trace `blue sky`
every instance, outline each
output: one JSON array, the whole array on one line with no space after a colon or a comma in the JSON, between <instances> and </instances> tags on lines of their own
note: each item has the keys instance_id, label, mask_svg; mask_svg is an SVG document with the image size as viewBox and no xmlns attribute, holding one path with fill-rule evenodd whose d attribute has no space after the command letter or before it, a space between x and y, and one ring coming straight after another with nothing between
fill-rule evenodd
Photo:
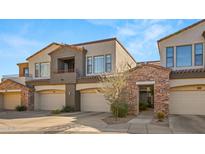
<instances>
[{"instance_id":1,"label":"blue sky","mask_svg":"<svg viewBox=\"0 0 205 154\"><path fill-rule=\"evenodd\" d=\"M157 46L157 40L180 29L185 27L199 20L184 20L180 19L174 20L151 20L145 19L147 20L0 20L0 77L5 74L18 74L18 68L16 64L20 62L24 62L26 58L52 42L66 43L68 44L77 43L95 40L108 38L113 37L117 37L121 42L129 51L137 61L159 60L159 56Z\"/></svg>"}]
</instances>

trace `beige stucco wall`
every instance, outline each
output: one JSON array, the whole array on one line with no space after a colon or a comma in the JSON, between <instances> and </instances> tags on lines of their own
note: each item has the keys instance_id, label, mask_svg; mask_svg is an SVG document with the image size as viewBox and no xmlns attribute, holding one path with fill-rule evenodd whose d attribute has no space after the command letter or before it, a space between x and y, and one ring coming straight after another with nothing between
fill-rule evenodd
<instances>
[{"instance_id":1,"label":"beige stucco wall","mask_svg":"<svg viewBox=\"0 0 205 154\"><path fill-rule=\"evenodd\" d=\"M196 78L192 79L180 79L170 80L170 85L171 89L173 87L183 86L190 85L205 85L205 78Z\"/></svg>"},{"instance_id":2,"label":"beige stucco wall","mask_svg":"<svg viewBox=\"0 0 205 154\"><path fill-rule=\"evenodd\" d=\"M101 42L89 44L87 44L79 46L80 47L84 47L87 51L86 55L86 59L87 61L87 57L94 56L102 55L111 54L112 56L112 68L114 71L115 67L116 60L115 57L116 56L115 53L116 55L115 48L115 42L114 40L110 40L112 41ZM85 68L86 74L87 72L86 68L87 70L86 66Z\"/></svg>"},{"instance_id":3,"label":"beige stucco wall","mask_svg":"<svg viewBox=\"0 0 205 154\"><path fill-rule=\"evenodd\" d=\"M205 30L205 22L203 22L189 29L171 37L162 41L159 43L160 55L160 62L162 66L166 67L166 47L174 47L174 68L171 69L175 70L191 68L199 68L204 67L205 63L202 65L204 66L194 66L195 62L194 61L194 44L197 43L205 43L204 41L204 37L203 39L202 34ZM176 46L180 46L181 45L192 45L192 66L190 67L176 67ZM204 59L205 55L204 53L203 62L204 62L205 58Z\"/></svg>"},{"instance_id":4,"label":"beige stucco wall","mask_svg":"<svg viewBox=\"0 0 205 154\"><path fill-rule=\"evenodd\" d=\"M129 68L125 65L129 64L132 68L136 66L136 63L127 52L123 48L117 41L116 43L116 66L117 70L122 71L124 71L121 69L127 69Z\"/></svg>"},{"instance_id":5,"label":"beige stucco wall","mask_svg":"<svg viewBox=\"0 0 205 154\"><path fill-rule=\"evenodd\" d=\"M29 74L31 74L35 79L35 63L46 62L50 62L51 60L50 56L47 54L58 48L59 46L55 44L53 44L53 45L47 48L43 51L32 57L28 60L29 64Z\"/></svg>"}]
</instances>

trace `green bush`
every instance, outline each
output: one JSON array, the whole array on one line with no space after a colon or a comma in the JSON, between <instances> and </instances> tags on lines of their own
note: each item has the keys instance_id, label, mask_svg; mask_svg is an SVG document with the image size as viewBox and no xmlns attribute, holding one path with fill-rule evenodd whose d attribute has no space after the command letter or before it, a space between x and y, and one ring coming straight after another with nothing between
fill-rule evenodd
<instances>
[{"instance_id":1,"label":"green bush","mask_svg":"<svg viewBox=\"0 0 205 154\"><path fill-rule=\"evenodd\" d=\"M116 117L126 117L128 113L128 104L126 103L114 103L112 104L111 105L111 110L112 114Z\"/></svg>"},{"instance_id":2,"label":"green bush","mask_svg":"<svg viewBox=\"0 0 205 154\"><path fill-rule=\"evenodd\" d=\"M71 106L64 106L61 111L64 112L74 112L75 110L75 108Z\"/></svg>"},{"instance_id":3,"label":"green bush","mask_svg":"<svg viewBox=\"0 0 205 154\"><path fill-rule=\"evenodd\" d=\"M158 112L157 113L157 117L159 121L163 121L165 117L165 113L160 111Z\"/></svg>"},{"instance_id":4,"label":"green bush","mask_svg":"<svg viewBox=\"0 0 205 154\"><path fill-rule=\"evenodd\" d=\"M57 109L50 112L53 114L60 114L61 112L61 110Z\"/></svg>"},{"instance_id":5,"label":"green bush","mask_svg":"<svg viewBox=\"0 0 205 154\"><path fill-rule=\"evenodd\" d=\"M16 111L26 111L27 109L27 107L23 105L19 105L17 106L16 107Z\"/></svg>"},{"instance_id":6,"label":"green bush","mask_svg":"<svg viewBox=\"0 0 205 154\"><path fill-rule=\"evenodd\" d=\"M142 111L147 110L147 109L149 105L147 102L140 102L139 105L139 110Z\"/></svg>"}]
</instances>

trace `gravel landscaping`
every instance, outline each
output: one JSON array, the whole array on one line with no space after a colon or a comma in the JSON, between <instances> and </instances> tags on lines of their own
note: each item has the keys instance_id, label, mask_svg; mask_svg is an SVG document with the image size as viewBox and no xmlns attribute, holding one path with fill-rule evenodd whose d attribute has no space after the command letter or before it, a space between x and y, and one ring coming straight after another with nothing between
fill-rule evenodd
<instances>
[{"instance_id":1,"label":"gravel landscaping","mask_svg":"<svg viewBox=\"0 0 205 154\"><path fill-rule=\"evenodd\" d=\"M103 119L102 120L107 124L120 124L129 122L131 120L137 116L131 115L127 115L129 116L122 118L118 118L116 121L116 118L112 116L107 117Z\"/></svg>"}]
</instances>

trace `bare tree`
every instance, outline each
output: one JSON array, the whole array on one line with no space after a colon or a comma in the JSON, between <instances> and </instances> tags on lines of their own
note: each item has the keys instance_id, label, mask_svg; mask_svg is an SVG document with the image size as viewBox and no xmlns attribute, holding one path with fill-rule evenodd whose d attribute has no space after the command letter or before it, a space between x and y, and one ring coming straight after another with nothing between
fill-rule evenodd
<instances>
[{"instance_id":1,"label":"bare tree","mask_svg":"<svg viewBox=\"0 0 205 154\"><path fill-rule=\"evenodd\" d=\"M128 64L125 64L120 67L120 71L119 69L114 72L111 74L105 74L100 76L100 81L102 85L100 89L100 92L103 93L104 96L107 101L108 101L109 105L111 105L114 103L116 103L117 108L116 115L118 115L118 104L121 102L126 102L127 100L127 94L125 88L126 90L127 83L127 79L129 75L128 70L132 67ZM116 118L117 121L117 116L115 116Z\"/></svg>"}]
</instances>

